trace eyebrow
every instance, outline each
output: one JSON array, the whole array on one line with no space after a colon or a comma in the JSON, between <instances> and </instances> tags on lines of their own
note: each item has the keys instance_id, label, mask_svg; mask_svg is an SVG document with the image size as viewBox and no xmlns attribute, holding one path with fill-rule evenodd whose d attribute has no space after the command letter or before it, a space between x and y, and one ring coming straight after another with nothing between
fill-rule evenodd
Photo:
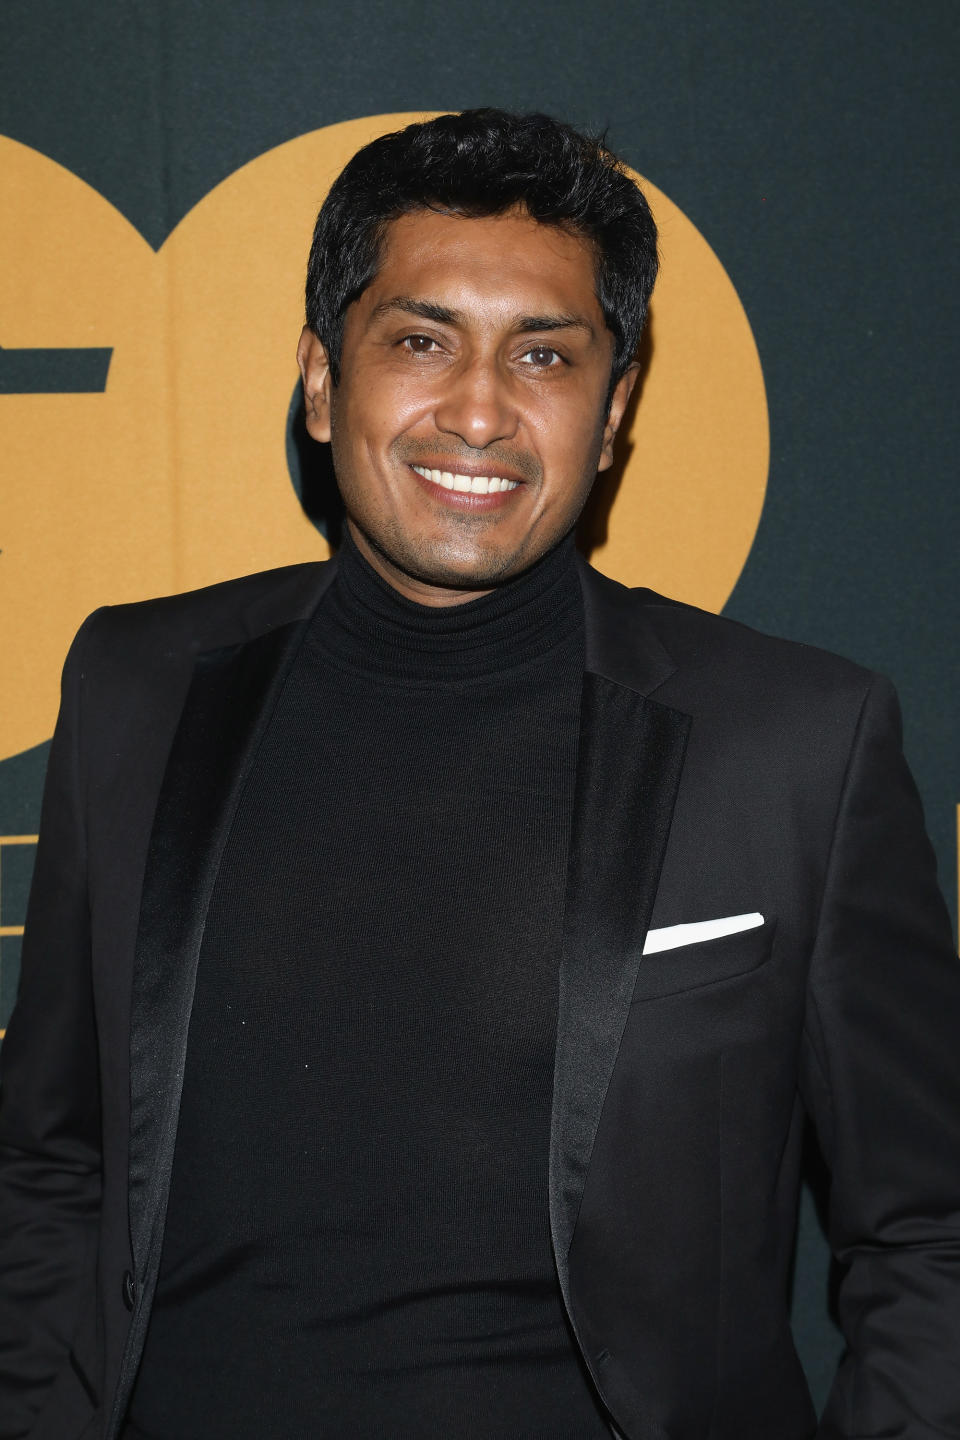
<instances>
[{"instance_id":1,"label":"eyebrow","mask_svg":"<svg viewBox=\"0 0 960 1440\"><path fill-rule=\"evenodd\" d=\"M371 315L371 320L376 320L394 311L398 311L441 324L456 325L462 318L458 311L435 303L400 295L384 301L376 306Z\"/></svg>"},{"instance_id":2,"label":"eyebrow","mask_svg":"<svg viewBox=\"0 0 960 1440\"><path fill-rule=\"evenodd\" d=\"M436 303L407 296L399 295L379 303L371 313L371 321L375 321L392 312L397 311L440 324L455 326L464 322L462 312ZM544 332L571 329L579 329L592 336L595 330L587 319L574 313L559 312L545 315L525 315L518 317L512 328L515 333L520 334L539 331Z\"/></svg>"}]
</instances>

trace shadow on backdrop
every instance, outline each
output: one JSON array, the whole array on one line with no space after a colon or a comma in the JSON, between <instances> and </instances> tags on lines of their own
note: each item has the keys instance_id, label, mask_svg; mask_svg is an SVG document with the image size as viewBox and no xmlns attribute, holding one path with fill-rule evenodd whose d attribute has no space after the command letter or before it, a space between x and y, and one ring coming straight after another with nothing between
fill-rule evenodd
<instances>
[{"instance_id":1,"label":"shadow on backdrop","mask_svg":"<svg viewBox=\"0 0 960 1440\"><path fill-rule=\"evenodd\" d=\"M301 384L298 377L288 410L286 430L286 459L293 486L305 514L335 550L341 542L344 520L344 512L333 467L331 445L315 442L306 430L304 401Z\"/></svg>"},{"instance_id":2,"label":"shadow on backdrop","mask_svg":"<svg viewBox=\"0 0 960 1440\"><path fill-rule=\"evenodd\" d=\"M654 351L652 325L648 325L644 330L637 356L640 370L615 441L613 466L598 476L577 525L577 547L586 559L590 560L593 550L603 545L608 537L610 515L622 482L634 446L629 437L640 401Z\"/></svg>"}]
</instances>

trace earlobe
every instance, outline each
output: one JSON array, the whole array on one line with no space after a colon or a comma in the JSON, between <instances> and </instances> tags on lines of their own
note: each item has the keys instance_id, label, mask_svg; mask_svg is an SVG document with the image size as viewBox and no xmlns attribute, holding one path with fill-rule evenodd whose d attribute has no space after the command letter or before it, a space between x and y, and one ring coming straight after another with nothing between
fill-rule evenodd
<instances>
[{"instance_id":1,"label":"earlobe","mask_svg":"<svg viewBox=\"0 0 960 1440\"><path fill-rule=\"evenodd\" d=\"M639 373L639 364L632 361L627 370L615 386L610 400L607 417L604 428L598 471L602 471L612 466L614 441L625 413L632 392Z\"/></svg>"},{"instance_id":2,"label":"earlobe","mask_svg":"<svg viewBox=\"0 0 960 1440\"><path fill-rule=\"evenodd\" d=\"M297 351L297 357L302 379L305 409L305 421L307 430L313 439L325 443L331 439L330 402L331 385L330 364L325 347L309 327L305 326L301 333Z\"/></svg>"}]
</instances>

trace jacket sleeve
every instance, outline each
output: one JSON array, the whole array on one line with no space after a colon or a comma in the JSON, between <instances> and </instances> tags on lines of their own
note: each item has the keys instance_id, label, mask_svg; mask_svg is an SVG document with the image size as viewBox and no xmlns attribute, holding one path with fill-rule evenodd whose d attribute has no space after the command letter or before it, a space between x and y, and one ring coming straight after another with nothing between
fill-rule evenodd
<instances>
[{"instance_id":1,"label":"jacket sleeve","mask_svg":"<svg viewBox=\"0 0 960 1440\"><path fill-rule=\"evenodd\" d=\"M98 1058L92 997L80 714L84 644L89 620L75 640L64 668L61 709L49 757L33 883L27 913L17 1001L0 1054L0 1440L16 1440L29 1434L56 1378L67 1363L82 1300L89 1303L94 1282L100 1186L100 1136Z\"/></svg>"},{"instance_id":2,"label":"jacket sleeve","mask_svg":"<svg viewBox=\"0 0 960 1440\"><path fill-rule=\"evenodd\" d=\"M803 1089L832 1178L829 1213L830 1244L844 1271L839 1297L840 1320L847 1345L818 1433L822 1440L937 1440L960 1436L960 971L917 793L902 754L899 711L892 687L878 676L864 702L840 803L812 962L804 1052Z\"/></svg>"}]
</instances>

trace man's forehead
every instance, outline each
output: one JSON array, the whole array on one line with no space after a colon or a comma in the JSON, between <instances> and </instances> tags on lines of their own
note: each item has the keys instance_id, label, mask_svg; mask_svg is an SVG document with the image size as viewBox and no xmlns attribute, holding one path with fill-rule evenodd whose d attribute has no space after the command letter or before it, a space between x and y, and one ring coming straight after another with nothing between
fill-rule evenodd
<instances>
[{"instance_id":1,"label":"man's forehead","mask_svg":"<svg viewBox=\"0 0 960 1440\"><path fill-rule=\"evenodd\" d=\"M597 299L594 246L584 236L533 220L525 211L512 210L502 214L478 217L433 210L416 210L389 221L384 233L377 270L363 298L369 316L397 308L425 316L428 306L437 311L436 320L455 322L454 312L471 308L471 302L497 300L505 311L510 310L517 316L565 317L567 324L580 322L591 330L605 328Z\"/></svg>"}]
</instances>

